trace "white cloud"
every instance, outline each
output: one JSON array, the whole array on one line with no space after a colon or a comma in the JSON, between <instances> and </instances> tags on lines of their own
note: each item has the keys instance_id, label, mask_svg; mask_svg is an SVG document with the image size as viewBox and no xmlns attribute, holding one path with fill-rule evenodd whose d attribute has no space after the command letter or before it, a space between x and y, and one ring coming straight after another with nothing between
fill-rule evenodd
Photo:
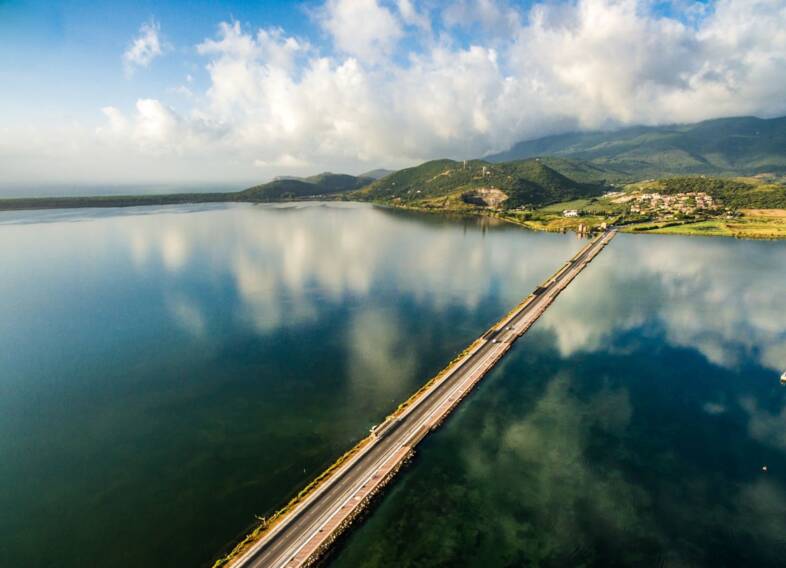
<instances>
[{"instance_id":1,"label":"white cloud","mask_svg":"<svg viewBox=\"0 0 786 568\"><path fill-rule=\"evenodd\" d=\"M319 22L331 36L338 49L363 61L378 62L391 53L396 44L403 34L400 23L391 11L376 0L328 0ZM403 2L403 13L410 19L414 17L414 9L409 3Z\"/></svg>"},{"instance_id":2,"label":"white cloud","mask_svg":"<svg viewBox=\"0 0 786 568\"><path fill-rule=\"evenodd\" d=\"M403 22L408 25L414 26L422 30L427 31L431 31L431 22L428 14L418 8L412 0L397 0L396 4L398 9L399 14Z\"/></svg>"},{"instance_id":3,"label":"white cloud","mask_svg":"<svg viewBox=\"0 0 786 568\"><path fill-rule=\"evenodd\" d=\"M159 37L160 31L160 24L155 21L142 24L139 30L139 34L135 37L123 55L123 60L127 74L133 73L134 69L138 67L146 67L156 58L163 54L163 46Z\"/></svg>"},{"instance_id":4,"label":"white cloud","mask_svg":"<svg viewBox=\"0 0 786 568\"><path fill-rule=\"evenodd\" d=\"M197 46L210 78L206 90L189 81L190 97L176 100L191 107L175 110L152 93L144 93L132 111L106 107L107 122L94 140L87 136L79 142L84 160L93 164L98 153L116 155L104 163L120 164L117 175L196 179L231 177L249 179L282 174L302 174L324 169L355 172L378 166L398 167L437 157L472 157L507 148L516 141L571 129L695 121L720 116L753 114L772 116L786 112L786 4L781 0L721 0L710 7L688 0L676 4L684 18L667 17L655 12L654 3L637 0L585 0L537 3L526 11L505 1L461 2L443 11L418 0L329 0L314 13L329 42L321 46L277 28L253 30L235 22L221 24L215 37L205 39ZM10 174L64 176L47 160L48 168L32 167L46 133L25 140L27 133L11 128L0 132L0 160L8 146L25 147L26 162L7 160ZM158 24L145 24L125 57L133 66L146 65L162 51ZM139 169L133 161L157 156L154 167Z\"/></svg>"},{"instance_id":5,"label":"white cloud","mask_svg":"<svg viewBox=\"0 0 786 568\"><path fill-rule=\"evenodd\" d=\"M181 294L177 294L172 297L167 299L166 304L174 319L185 331L197 337L204 337L207 329L206 319L201 310L198 304Z\"/></svg>"}]
</instances>

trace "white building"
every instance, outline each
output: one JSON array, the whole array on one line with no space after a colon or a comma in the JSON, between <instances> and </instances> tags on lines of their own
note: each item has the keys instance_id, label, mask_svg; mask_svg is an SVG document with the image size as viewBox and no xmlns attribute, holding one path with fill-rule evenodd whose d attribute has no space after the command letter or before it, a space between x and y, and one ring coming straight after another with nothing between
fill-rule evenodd
<instances>
[{"instance_id":1,"label":"white building","mask_svg":"<svg viewBox=\"0 0 786 568\"><path fill-rule=\"evenodd\" d=\"M573 209L571 210L564 210L563 212L563 216L566 217L576 217L580 216L578 210Z\"/></svg>"}]
</instances>

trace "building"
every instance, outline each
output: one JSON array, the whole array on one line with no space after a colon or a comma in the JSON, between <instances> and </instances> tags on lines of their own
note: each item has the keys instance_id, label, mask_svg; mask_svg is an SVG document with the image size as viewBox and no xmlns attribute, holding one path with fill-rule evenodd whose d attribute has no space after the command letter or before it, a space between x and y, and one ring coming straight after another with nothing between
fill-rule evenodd
<instances>
[{"instance_id":1,"label":"building","mask_svg":"<svg viewBox=\"0 0 786 568\"><path fill-rule=\"evenodd\" d=\"M563 212L563 216L566 217L576 217L580 216L578 210L573 209L571 210L564 210Z\"/></svg>"}]
</instances>

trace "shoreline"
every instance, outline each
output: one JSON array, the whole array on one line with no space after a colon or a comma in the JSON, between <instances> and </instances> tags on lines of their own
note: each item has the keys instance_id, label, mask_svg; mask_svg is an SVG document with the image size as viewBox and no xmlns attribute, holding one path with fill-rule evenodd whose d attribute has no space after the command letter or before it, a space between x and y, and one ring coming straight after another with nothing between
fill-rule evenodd
<instances>
[{"instance_id":1,"label":"shoreline","mask_svg":"<svg viewBox=\"0 0 786 568\"><path fill-rule=\"evenodd\" d=\"M615 225L620 233L636 235L669 235L699 237L730 238L741 240L768 241L781 241L786 240L786 219L779 233L747 234L743 233L725 232L699 231L695 230L694 226L710 223L723 223L721 219L710 219L689 223L684 223L676 225L663 226L646 230L636 230L637 224L621 225ZM398 205L385 202L369 202L375 205L396 210L402 210L433 214L452 215L471 217L484 217L496 219L535 232L556 233L577 232L573 225L557 229L551 229L522 221L508 215L493 211L474 208L460 209L438 209L405 205ZM600 231L600 227L591 227L587 234L591 235ZM575 219L575 225L584 222L580 217Z\"/></svg>"}]
</instances>

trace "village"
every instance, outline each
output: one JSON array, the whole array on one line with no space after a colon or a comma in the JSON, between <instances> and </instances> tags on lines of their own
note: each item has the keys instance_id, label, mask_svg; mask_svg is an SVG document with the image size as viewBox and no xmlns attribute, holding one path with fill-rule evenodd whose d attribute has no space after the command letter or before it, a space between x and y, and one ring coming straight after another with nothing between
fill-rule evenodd
<instances>
[{"instance_id":1,"label":"village","mask_svg":"<svg viewBox=\"0 0 786 568\"><path fill-rule=\"evenodd\" d=\"M603 197L615 205L627 205L627 213L661 219L671 219L688 217L703 213L718 213L722 206L711 196L704 192L690 192L671 194L665 194L657 192L647 193L638 192L630 193L620 191L606 192ZM582 211L575 209L563 210L563 217L578 217L582 215Z\"/></svg>"},{"instance_id":2,"label":"village","mask_svg":"<svg viewBox=\"0 0 786 568\"><path fill-rule=\"evenodd\" d=\"M703 192L694 192L671 194L663 194L657 193L636 193L629 196L624 196L613 200L614 203L630 202L630 213L635 214L654 215L668 218L672 218L679 215L684 216L693 215L698 212L707 212L716 210L718 206L711 196Z\"/></svg>"}]
</instances>

